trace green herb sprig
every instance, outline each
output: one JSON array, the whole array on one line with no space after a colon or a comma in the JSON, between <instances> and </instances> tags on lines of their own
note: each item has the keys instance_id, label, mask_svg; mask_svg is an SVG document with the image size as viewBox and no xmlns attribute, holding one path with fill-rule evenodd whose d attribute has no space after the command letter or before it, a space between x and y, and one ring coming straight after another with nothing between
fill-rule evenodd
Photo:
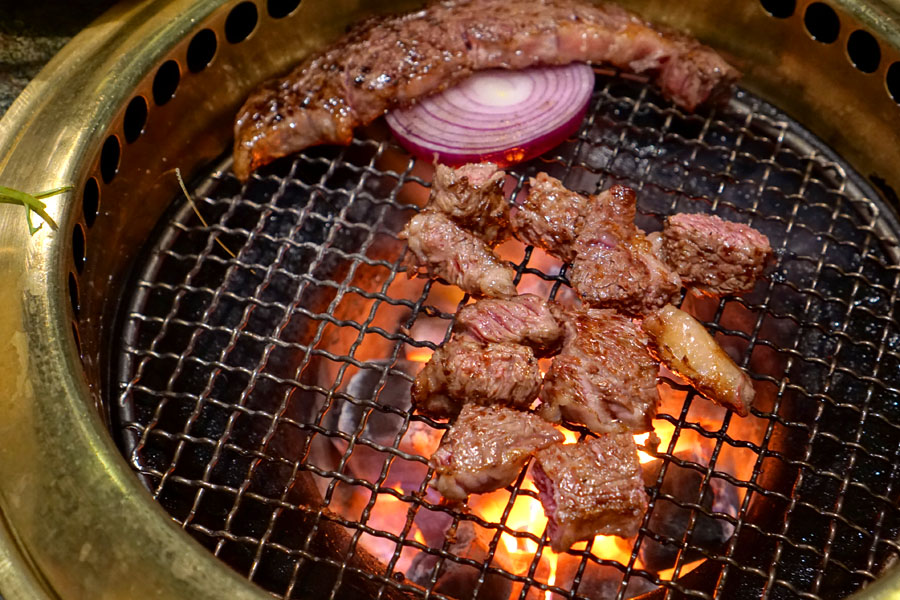
<instances>
[{"instance_id":1,"label":"green herb sprig","mask_svg":"<svg viewBox=\"0 0 900 600\"><path fill-rule=\"evenodd\" d=\"M35 227L32 220L32 210L54 231L58 229L58 225L49 215L46 211L46 204L40 200L72 190L74 186L65 186L32 194L30 194L11 188L0 186L0 203L21 205L25 207L26 220L31 236L43 227L43 223Z\"/></svg>"}]
</instances>

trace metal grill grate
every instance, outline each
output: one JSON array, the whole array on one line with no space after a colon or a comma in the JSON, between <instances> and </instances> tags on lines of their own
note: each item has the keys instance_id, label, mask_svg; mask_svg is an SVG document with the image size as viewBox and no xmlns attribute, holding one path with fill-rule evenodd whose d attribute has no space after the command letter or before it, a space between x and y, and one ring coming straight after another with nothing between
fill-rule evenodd
<instances>
[{"instance_id":1,"label":"metal grill grate","mask_svg":"<svg viewBox=\"0 0 900 600\"><path fill-rule=\"evenodd\" d=\"M644 83L599 70L592 108L578 135L539 160L514 169L520 180L544 170L584 193L623 183L638 189L640 227L655 231L667 213L702 210L752 225L768 235L779 257L768 279L743 298L684 300L753 375L759 398L751 416L741 420L674 385L662 386L663 404L657 428L672 435L645 465L651 505L638 538L616 544L604 539L550 558L545 531L526 531L511 520L522 505L539 506L524 474L501 496L494 513L445 506L428 486L427 447L447 426L410 413L407 399L417 357L443 340L457 307L468 299L442 283L407 279L400 266L404 247L394 236L426 196L430 167L405 156L377 123L346 148L318 148L271 166L242 189L224 165L196 188L200 209L212 225L204 228L184 203L177 201L148 244L122 311L113 427L132 466L175 520L218 557L278 597L563 598L658 596L709 598L840 598L860 588L897 557L900 526L897 483L900 441L900 254L897 217L858 176L800 126L749 93L738 92L725 110L687 116L657 97ZM538 251L508 242L503 254L517 263L519 289L553 297L569 294L563 268ZM226 255L215 239L238 251L237 259Z\"/></svg>"}]
</instances>

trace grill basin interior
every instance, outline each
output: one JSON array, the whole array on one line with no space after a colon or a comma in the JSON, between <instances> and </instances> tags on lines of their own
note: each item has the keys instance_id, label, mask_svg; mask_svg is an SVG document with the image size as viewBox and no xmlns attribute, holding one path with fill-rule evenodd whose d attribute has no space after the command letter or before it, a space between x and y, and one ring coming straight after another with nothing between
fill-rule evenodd
<instances>
[{"instance_id":1,"label":"grill basin interior","mask_svg":"<svg viewBox=\"0 0 900 600\"><path fill-rule=\"evenodd\" d=\"M423 191L428 167L412 167L373 129L344 151L319 150L273 168L241 194L224 170L209 170L228 153L234 112L252 87L338 36L348 24L370 13L410 9L414 3L296 0L167 0L119 4L58 54L0 121L0 182L30 192L73 184L76 191L54 199L49 210L61 229L27 236L18 207L0 206L0 351L3 419L0 454L0 587L7 598L124 597L263 598L259 582L281 595L297 594L305 573L319 569L323 595L422 595L409 581L381 577L404 562L365 551L375 540L408 547L406 535L378 536L337 512L310 510L304 499L355 488L366 501L392 497L414 511L478 524L390 486L380 473L364 481L347 470L363 449L422 468L414 454L366 446L364 434L341 439L330 422L290 412L292 397L273 394L252 417L243 408L263 397L240 394L267 356L252 389L285 384L309 394L317 411L365 389L363 371L390 385L409 380L380 362L368 369L345 359L358 336L397 348L394 325L379 333L374 326L387 307L446 325L455 306L438 305L435 285L396 305L394 290L369 287L378 276L399 282L395 256L353 252L322 264L316 280L353 283L355 275L330 269L357 264L369 296L338 286L301 300L311 314L289 315L299 282L285 274L304 250L277 244L295 228L312 237L336 229L330 248L391 247L391 226L373 240L353 211L365 208L386 218ZM662 534L648 521L639 546L672 549L684 573L698 555L712 558L667 587L697 596L838 597L877 577L862 593L868 598L889 598L900 585L892 563L897 335L895 189L900 189L898 107L900 96L900 16L893 1L743 0L738 2L630 0L626 4L651 20L689 32L726 53L746 73L741 85L779 108L777 113L749 95L738 95L727 111L693 120L667 108L648 89L603 80L590 143L569 145L541 165L586 192L620 179L641 188L643 226L651 230L667 212L700 206L758 226L784 243L779 265L763 287L741 301L693 307L751 369L766 398L750 420L697 417L702 402L690 399L661 420L681 438L701 438L711 445L709 458L687 460L663 447L653 513L680 502L694 532L710 521L735 527L732 542L715 547L679 532ZM241 331L262 337L226 355L217 381L223 402L205 404L203 364L185 359L170 386L168 379L183 353L210 362L229 347L202 325L192 348L178 344L180 324L227 323L202 297L204 289L243 316L250 292L267 303ZM173 359L159 384L188 394L171 399L120 381L144 361L164 360L146 348L157 337ZM203 229L178 205L175 166L193 180L214 226ZM586 594L597 561L578 550L574 577L553 580L550 596ZM198 269L178 303L200 313L151 313L175 304L166 285L189 280L190 270L160 275L151 264L175 266L174 248ZM317 439L356 443L344 466L312 462ZM361 402L355 415L387 415L407 430L431 425L373 402ZM640 572L641 548L609 569L632 582L654 582L655 574ZM665 481L680 470L692 473L701 497L667 496ZM709 505L709 492L721 486L738 491L737 519ZM520 595L544 596L549 580L538 568L515 580ZM558 283L535 253L522 263L523 281ZM274 458L271 490L256 489L247 464ZM496 562L465 564L486 577L478 595L489 598L487 581L510 580ZM280 418L267 451L279 441L287 450L246 455L269 432L267 414ZM292 531L310 532L299 547L267 527L277 510L276 526L294 520ZM446 565L460 564L445 545L426 544L415 550ZM296 366L308 352L308 369L328 378L295 381ZM211 245L212 232L241 252L237 261ZM273 183L282 208L274 211L258 195ZM161 499L177 487L189 505L156 502L147 487ZM503 524L487 532L539 544ZM323 337L333 329L349 330L350 345ZM731 458L749 455L749 473L735 471ZM306 469L293 467L312 432ZM290 340L296 347L259 350L272 339ZM228 569L185 530L243 573ZM194 420L169 410L202 408ZM225 465L238 466L231 479L217 479ZM340 295L334 319L319 318ZM336 206L304 205L315 194ZM325 322L321 340L302 337ZM146 456L156 443L164 448L155 463ZM683 150L657 163L656 155Z\"/></svg>"},{"instance_id":2,"label":"grill basin interior","mask_svg":"<svg viewBox=\"0 0 900 600\"><path fill-rule=\"evenodd\" d=\"M416 369L406 358L443 340L463 295L440 283L407 279L401 265L405 246L394 237L426 197L431 167L404 154L378 122L344 149L319 147L257 174L243 189L227 170L227 161L196 185L205 227L183 200L176 201L145 248L122 313L115 428L132 466L175 520L224 561L279 597L341 597L400 590L412 597L455 597L441 583L444 569L471 569L467 588L454 590L456 597L595 597L600 591L626 598L658 588L721 598L793 597L842 598L872 580L895 552L900 518L896 505L898 334L893 318L899 277L896 215L853 170L793 120L745 91L723 109L688 116L662 100L644 83L600 71L591 108L578 135L539 159L513 168L520 181L543 170L586 194L620 183L638 189L639 225L651 232L674 212L709 212L756 227L770 238L778 259L767 279L742 298L686 300L755 379L759 400L746 420L712 408L702 398L669 390L659 420L675 430L670 446L658 449L646 526L618 557L596 549L573 550L565 559L572 569L551 580L538 566L549 545L543 531L529 533L441 503L428 488L427 456L409 450L412 434L446 427L411 413L406 395ZM516 242L503 252L518 264L519 289L553 297L570 293L559 263ZM415 536L416 523L472 521L490 539L488 554L474 561L442 537L435 543ZM503 533L537 543L540 550L525 569L513 570L495 555ZM406 568L414 554L434 556L432 569L412 580ZM708 560L682 579L660 580L658 570ZM537 497L520 479L506 501L507 515L519 497ZM346 546L324 546L322 530L350 540ZM401 517L390 525L378 516L387 506ZM693 440L704 449L694 456L677 450ZM673 496L686 471L697 475ZM345 505L353 496L361 498L356 513ZM379 550L382 563L373 565L368 555ZM238 251L233 259L216 240ZM708 530L733 534L709 538Z\"/></svg>"}]
</instances>

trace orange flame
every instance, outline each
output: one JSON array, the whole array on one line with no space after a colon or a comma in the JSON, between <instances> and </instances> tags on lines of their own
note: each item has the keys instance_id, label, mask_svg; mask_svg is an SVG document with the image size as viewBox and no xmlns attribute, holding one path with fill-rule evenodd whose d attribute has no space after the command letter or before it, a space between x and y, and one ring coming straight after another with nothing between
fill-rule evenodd
<instances>
[{"instance_id":1,"label":"orange flame","mask_svg":"<svg viewBox=\"0 0 900 600\"><path fill-rule=\"evenodd\" d=\"M698 560L685 564L681 565L678 576L680 577L685 575L693 570L705 562L705 559L698 559ZM658 573L659 579L665 581L671 581L675 573L675 567L672 568L663 570Z\"/></svg>"},{"instance_id":2,"label":"orange flame","mask_svg":"<svg viewBox=\"0 0 900 600\"><path fill-rule=\"evenodd\" d=\"M429 361L433 353L432 349L425 347L411 347L407 349L406 356L407 360L414 362L418 362L425 363Z\"/></svg>"}]
</instances>

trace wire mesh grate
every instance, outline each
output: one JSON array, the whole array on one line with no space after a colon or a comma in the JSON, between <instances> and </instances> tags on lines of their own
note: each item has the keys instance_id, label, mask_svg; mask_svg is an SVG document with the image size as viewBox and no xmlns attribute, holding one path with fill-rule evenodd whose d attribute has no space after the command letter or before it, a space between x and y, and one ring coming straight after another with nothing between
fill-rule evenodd
<instances>
[{"instance_id":1,"label":"wire mesh grate","mask_svg":"<svg viewBox=\"0 0 900 600\"><path fill-rule=\"evenodd\" d=\"M897 324L900 251L896 215L848 166L802 128L772 107L742 90L721 110L688 116L668 104L642 81L599 70L592 106L578 134L542 158L512 169L519 183L542 170L587 194L620 182L638 190L638 226L656 231L668 213L705 211L752 225L770 237L779 259L769 276L750 294L715 301L688 295L684 301L755 380L758 399L750 417L737 418L676 384L660 384L662 407L655 425L664 442L658 449L645 448L644 471L651 503L639 535L631 541L600 538L559 555L551 553L537 495L525 470L511 487L461 507L444 504L429 484L428 455L447 426L410 412L409 386L422 360L447 336L455 312L468 298L441 282L407 278L402 265L404 246L395 235L427 197L431 167L404 154L377 122L345 148L315 148L270 166L242 188L224 165L194 187L207 227L177 201L149 241L122 310L113 429L132 467L175 520L218 557L279 598L629 598L633 597L758 598L841 598L875 578L898 554L897 464L900 435L900 329ZM518 291L570 300L564 265L536 250L511 241L498 250L517 267ZM231 258L216 240L240 252Z\"/></svg>"}]
</instances>

